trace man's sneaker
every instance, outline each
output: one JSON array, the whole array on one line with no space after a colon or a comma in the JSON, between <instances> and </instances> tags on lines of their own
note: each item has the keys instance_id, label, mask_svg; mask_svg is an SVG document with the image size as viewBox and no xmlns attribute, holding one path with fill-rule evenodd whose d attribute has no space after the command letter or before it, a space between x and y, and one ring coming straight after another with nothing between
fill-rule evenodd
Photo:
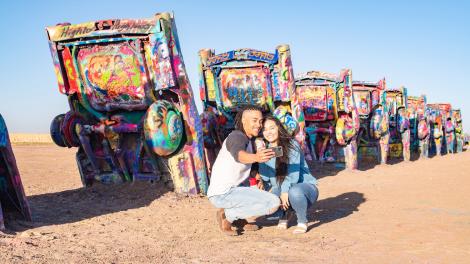
<instances>
[{"instance_id":1,"label":"man's sneaker","mask_svg":"<svg viewBox=\"0 0 470 264\"><path fill-rule=\"evenodd\" d=\"M260 229L260 227L255 223L249 223L247 220L243 219L239 219L235 221L234 221L232 225L238 227L236 228L242 229L245 231L256 231Z\"/></svg>"}]
</instances>

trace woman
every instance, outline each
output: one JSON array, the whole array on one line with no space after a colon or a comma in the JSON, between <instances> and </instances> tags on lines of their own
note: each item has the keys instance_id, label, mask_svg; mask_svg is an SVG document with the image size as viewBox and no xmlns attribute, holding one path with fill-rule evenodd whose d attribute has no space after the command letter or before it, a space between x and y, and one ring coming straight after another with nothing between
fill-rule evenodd
<instances>
[{"instance_id":1,"label":"woman","mask_svg":"<svg viewBox=\"0 0 470 264\"><path fill-rule=\"evenodd\" d=\"M270 191L280 197L283 210L282 215L279 221L278 227L282 229L287 229L288 219L288 215L285 211L291 208L296 212L298 223L293 232L295 234L301 234L307 232L307 208L314 204L318 197L318 190L316 186L316 179L311 175L300 146L288 133L279 120L272 116L267 116L264 121L263 128L263 136L267 143L267 147L273 147L278 146L282 147L283 153L281 157L273 158L266 162L259 164L259 173L263 181L265 190Z\"/></svg>"}]
</instances>

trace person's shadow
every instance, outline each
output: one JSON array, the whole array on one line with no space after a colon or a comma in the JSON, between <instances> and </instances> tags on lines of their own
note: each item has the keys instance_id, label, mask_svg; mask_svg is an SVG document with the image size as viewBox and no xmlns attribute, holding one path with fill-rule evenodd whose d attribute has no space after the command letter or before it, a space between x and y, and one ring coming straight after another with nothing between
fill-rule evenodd
<instances>
[{"instance_id":1,"label":"person's shadow","mask_svg":"<svg viewBox=\"0 0 470 264\"><path fill-rule=\"evenodd\" d=\"M366 201L363 193L353 192L349 192L341 194L335 197L332 197L317 201L308 212L308 220L316 222L308 227L309 230L324 224L346 217L359 210L359 206Z\"/></svg>"},{"instance_id":2,"label":"person's shadow","mask_svg":"<svg viewBox=\"0 0 470 264\"><path fill-rule=\"evenodd\" d=\"M90 187L43 194L30 196L27 198L33 215L33 222L18 221L11 221L13 224L6 228L14 232L18 232L37 227L77 222L83 220L95 217L121 211L148 206L151 203L166 193L173 191L161 182L153 183L141 182L108 185L96 184Z\"/></svg>"},{"instance_id":3,"label":"person's shadow","mask_svg":"<svg viewBox=\"0 0 470 264\"><path fill-rule=\"evenodd\" d=\"M359 210L359 206L366 201L362 193L354 192L349 192L333 197L332 197L317 201L312 207L310 207L307 213L307 217L310 223L314 223L307 228L310 230L321 225L346 217ZM274 226L278 224L277 220L266 217L261 217L256 221L263 226ZM294 212L293 216L289 220L289 225L291 226L296 223L296 217Z\"/></svg>"}]
</instances>

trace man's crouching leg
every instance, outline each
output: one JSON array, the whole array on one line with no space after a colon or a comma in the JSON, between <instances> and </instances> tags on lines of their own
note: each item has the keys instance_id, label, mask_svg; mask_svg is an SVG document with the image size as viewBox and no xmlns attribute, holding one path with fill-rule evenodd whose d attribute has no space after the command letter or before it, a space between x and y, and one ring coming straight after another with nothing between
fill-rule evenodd
<instances>
[{"instance_id":1,"label":"man's crouching leg","mask_svg":"<svg viewBox=\"0 0 470 264\"><path fill-rule=\"evenodd\" d=\"M256 231L260 229L260 225L256 224L256 220L259 216L268 215L272 214L277 211L280 206L280 204L279 199L275 196L268 199L272 201L270 201L267 210L259 215L248 217L244 219L238 219L234 221L232 225L238 228L238 229L242 229L245 231Z\"/></svg>"},{"instance_id":2,"label":"man's crouching leg","mask_svg":"<svg viewBox=\"0 0 470 264\"><path fill-rule=\"evenodd\" d=\"M259 228L254 221L247 221L247 219L252 220L257 217L270 214L277 211L280 205L280 201L277 196L268 192L253 188L254 187L234 187L226 194L209 198L213 205L218 208L222 208L217 215L219 226L224 233L228 234L232 234L229 230L229 223L234 225L247 231L251 231L258 230Z\"/></svg>"},{"instance_id":3,"label":"man's crouching leg","mask_svg":"<svg viewBox=\"0 0 470 264\"><path fill-rule=\"evenodd\" d=\"M218 209L216 213L216 218L219 228L224 234L232 236L238 235L237 231L232 230L232 222L226 218L225 209L225 208L230 206L230 205L226 199L225 195L220 195L218 196L210 197L209 200L214 206Z\"/></svg>"},{"instance_id":4,"label":"man's crouching leg","mask_svg":"<svg viewBox=\"0 0 470 264\"><path fill-rule=\"evenodd\" d=\"M226 208L226 212L228 220L232 220L233 224L240 229L247 231L255 231L259 229L259 227L256 223L255 219L260 216L271 214L279 209L280 201L276 195L251 187L236 187L230 193L230 197L233 204L232 208Z\"/></svg>"},{"instance_id":5,"label":"man's crouching leg","mask_svg":"<svg viewBox=\"0 0 470 264\"><path fill-rule=\"evenodd\" d=\"M238 233L236 231L232 230L232 223L227 220L225 214L224 209L219 209L217 212L216 216L219 227L222 232L227 235L234 236L238 235Z\"/></svg>"}]
</instances>

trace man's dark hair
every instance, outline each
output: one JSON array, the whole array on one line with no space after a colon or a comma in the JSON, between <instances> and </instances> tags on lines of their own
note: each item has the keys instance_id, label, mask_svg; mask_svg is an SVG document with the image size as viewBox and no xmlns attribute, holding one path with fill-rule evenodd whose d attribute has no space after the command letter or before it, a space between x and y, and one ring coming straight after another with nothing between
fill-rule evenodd
<instances>
[{"instance_id":1,"label":"man's dark hair","mask_svg":"<svg viewBox=\"0 0 470 264\"><path fill-rule=\"evenodd\" d=\"M260 111L262 114L264 109L256 105L250 105L246 104L240 106L238 111L235 117L235 129L238 130L242 131L245 135L246 134L244 128L243 129L242 119L243 113L246 111Z\"/></svg>"}]
</instances>

